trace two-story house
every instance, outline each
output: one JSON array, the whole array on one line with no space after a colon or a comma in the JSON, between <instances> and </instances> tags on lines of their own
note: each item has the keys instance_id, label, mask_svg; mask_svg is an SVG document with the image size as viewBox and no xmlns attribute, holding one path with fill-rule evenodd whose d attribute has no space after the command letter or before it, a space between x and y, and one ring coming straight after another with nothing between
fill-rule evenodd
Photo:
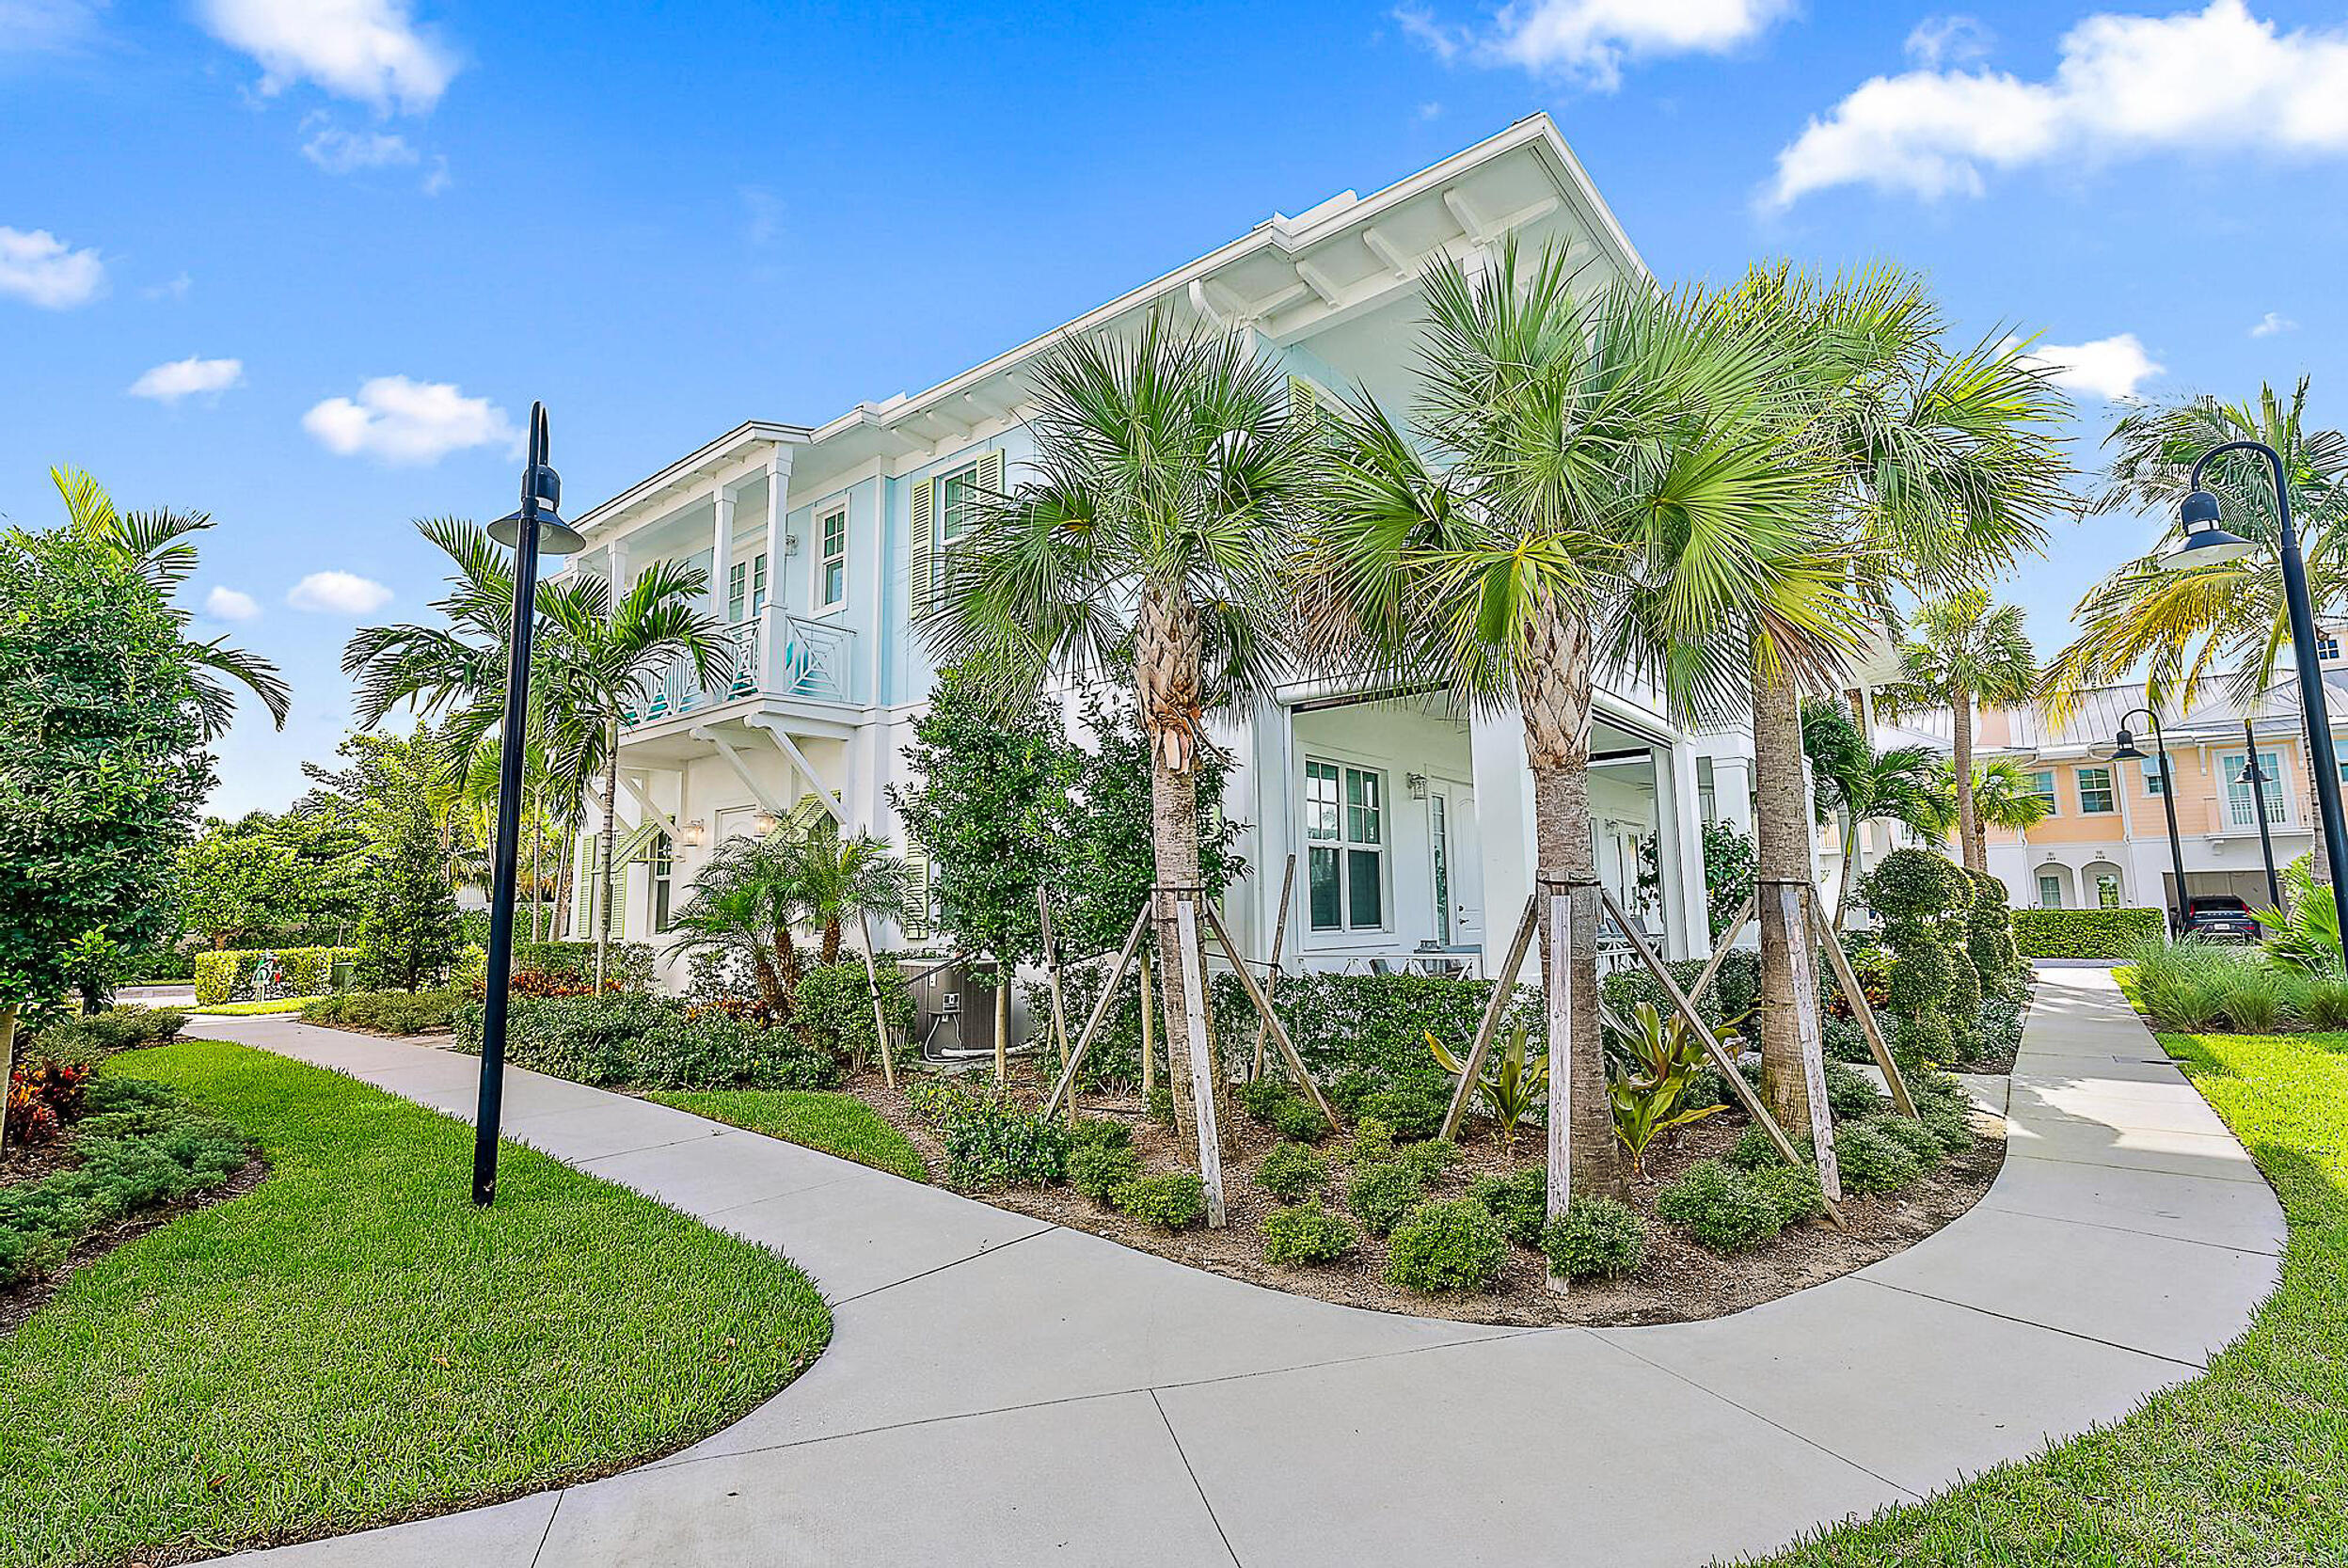
<instances>
[{"instance_id":1,"label":"two-story house","mask_svg":"<svg viewBox=\"0 0 2348 1568\"><path fill-rule=\"evenodd\" d=\"M1227 244L1039 337L920 392L861 404L819 425L746 421L579 517L588 546L569 568L626 582L656 559L684 560L707 568L713 610L735 630L740 670L723 690L703 690L681 667L627 727L622 745L620 925L629 938L658 940L711 846L790 814L820 812L901 843L887 789L908 781L901 752L935 673L912 620L964 527L968 497L1016 481L1033 448L1023 420L1029 360L1059 333L1132 331L1151 310L1241 337L1303 393L1325 398L1360 385L1398 410L1410 401L1423 306L1420 272L1439 256L1471 263L1504 238L1570 247L1591 290L1645 269L1550 119L1541 115L1367 198L1345 191L1293 215L1276 214ZM1472 968L1488 935L1499 945L1529 890L1533 862L1530 781L1517 721L1454 711L1433 671L1423 689L1370 691L1354 683L1297 682L1220 726L1219 740L1239 758L1224 803L1253 872L1225 900L1234 938L1258 954L1270 948L1284 863L1297 857L1287 944L1292 965L1402 968L1439 950ZM1674 955L1701 949L1702 873L1692 752L1650 692L1616 678L1599 694L1593 800L1603 876ZM919 945L935 936L918 918L886 938Z\"/></svg>"}]
</instances>

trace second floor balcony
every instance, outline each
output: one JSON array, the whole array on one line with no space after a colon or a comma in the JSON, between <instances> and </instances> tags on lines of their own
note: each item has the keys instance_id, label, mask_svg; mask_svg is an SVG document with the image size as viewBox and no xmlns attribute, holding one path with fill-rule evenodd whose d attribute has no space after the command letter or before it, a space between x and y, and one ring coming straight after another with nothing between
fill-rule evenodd
<instances>
[{"instance_id":1,"label":"second floor balcony","mask_svg":"<svg viewBox=\"0 0 2348 1568\"><path fill-rule=\"evenodd\" d=\"M622 718L625 728L638 729L711 711L731 705L757 700L849 705L862 702L856 681L855 631L836 624L797 617L770 605L755 616L727 627L733 653L731 676L714 688L703 686L690 658L674 659L643 703Z\"/></svg>"}]
</instances>

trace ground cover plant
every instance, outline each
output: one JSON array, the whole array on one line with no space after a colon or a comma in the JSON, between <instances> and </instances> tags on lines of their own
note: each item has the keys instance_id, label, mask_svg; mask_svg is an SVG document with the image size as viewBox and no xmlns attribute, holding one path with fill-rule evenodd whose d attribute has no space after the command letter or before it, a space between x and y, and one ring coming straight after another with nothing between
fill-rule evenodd
<instances>
[{"instance_id":1,"label":"ground cover plant","mask_svg":"<svg viewBox=\"0 0 2348 1568\"><path fill-rule=\"evenodd\" d=\"M2256 947L2189 941L2155 941L2137 945L2129 963L2114 972L2133 1004L2163 1028L2189 1032L2229 1029L2248 1033L2348 1028L2348 981L2336 961L2308 966Z\"/></svg>"},{"instance_id":2,"label":"ground cover plant","mask_svg":"<svg viewBox=\"0 0 2348 1568\"><path fill-rule=\"evenodd\" d=\"M594 1476L706 1436L775 1393L824 1347L831 1319L813 1285L775 1255L517 1146L502 1150L497 1205L476 1210L466 1189L471 1130L353 1080L225 1042L188 1040L112 1059L106 1074L167 1086L258 1143L272 1164L268 1180L234 1200L188 1213L79 1268L0 1348L0 1422L10 1458L0 1469L0 1563L154 1561L357 1528Z\"/></svg>"},{"instance_id":3,"label":"ground cover plant","mask_svg":"<svg viewBox=\"0 0 2348 1568\"><path fill-rule=\"evenodd\" d=\"M702 1117L830 1153L921 1182L929 1180L928 1165L913 1144L855 1096L836 1092L750 1089L722 1089L696 1091L652 1091L645 1098Z\"/></svg>"},{"instance_id":4,"label":"ground cover plant","mask_svg":"<svg viewBox=\"0 0 2348 1568\"><path fill-rule=\"evenodd\" d=\"M2161 1043L2245 1145L2277 1193L2291 1227L2280 1283L2242 1338L2212 1359L2205 1376L2155 1396L2133 1415L2030 1459L1998 1467L1940 1497L1831 1530L1767 1560L1774 1568L1858 1568L1887 1563L1972 1568L2070 1568L2074 1565L2208 1568L2348 1561L2348 1033L2287 1036L2161 1035Z\"/></svg>"},{"instance_id":5,"label":"ground cover plant","mask_svg":"<svg viewBox=\"0 0 2348 1568\"><path fill-rule=\"evenodd\" d=\"M400 1037L445 1032L453 1027L455 1011L470 1000L469 993L460 987L417 991L351 991L316 999L304 1005L301 1010L306 1022Z\"/></svg>"}]
</instances>

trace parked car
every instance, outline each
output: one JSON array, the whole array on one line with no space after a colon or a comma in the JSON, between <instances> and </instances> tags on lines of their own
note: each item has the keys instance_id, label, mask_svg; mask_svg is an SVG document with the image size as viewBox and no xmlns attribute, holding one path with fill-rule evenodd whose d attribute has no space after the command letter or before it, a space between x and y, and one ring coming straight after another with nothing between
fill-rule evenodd
<instances>
[{"instance_id":1,"label":"parked car","mask_svg":"<svg viewBox=\"0 0 2348 1568\"><path fill-rule=\"evenodd\" d=\"M2261 932L2245 899L2230 895L2197 895L2188 898L2184 923L2185 934L2205 940L2253 942L2259 940Z\"/></svg>"}]
</instances>

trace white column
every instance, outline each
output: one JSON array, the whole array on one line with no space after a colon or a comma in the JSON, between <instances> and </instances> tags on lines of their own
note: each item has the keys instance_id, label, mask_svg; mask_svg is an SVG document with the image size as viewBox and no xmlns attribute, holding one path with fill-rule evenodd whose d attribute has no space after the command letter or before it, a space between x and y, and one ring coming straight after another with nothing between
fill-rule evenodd
<instances>
[{"instance_id":1,"label":"white column","mask_svg":"<svg viewBox=\"0 0 2348 1568\"><path fill-rule=\"evenodd\" d=\"M763 692L784 689L781 645L786 619L782 608L785 598L784 522L787 508L787 490L790 464L788 450L779 445L770 448L766 478L765 551L767 565L767 602L761 616L759 688Z\"/></svg>"},{"instance_id":2,"label":"white column","mask_svg":"<svg viewBox=\"0 0 2348 1568\"><path fill-rule=\"evenodd\" d=\"M722 621L728 618L730 571L732 563L732 546L735 529L735 500L730 492L722 484L713 497L713 528L710 576L710 591L714 611Z\"/></svg>"},{"instance_id":3,"label":"white column","mask_svg":"<svg viewBox=\"0 0 2348 1568\"><path fill-rule=\"evenodd\" d=\"M1701 818L1691 749L1683 741L1667 748L1654 748L1657 770L1658 870L1665 904L1666 957L1676 958L1706 955L1710 950L1707 906L1702 854Z\"/></svg>"},{"instance_id":4,"label":"white column","mask_svg":"<svg viewBox=\"0 0 2348 1568\"><path fill-rule=\"evenodd\" d=\"M1470 720L1469 736L1483 880L1484 954L1486 974L1505 958L1506 933L1512 933L1531 891L1536 848L1531 773L1525 752L1521 719L1480 714Z\"/></svg>"},{"instance_id":5,"label":"white column","mask_svg":"<svg viewBox=\"0 0 2348 1568\"><path fill-rule=\"evenodd\" d=\"M1714 809L1719 819L1750 835L1753 830L1753 759L1747 755L1729 753L1713 756L1714 786Z\"/></svg>"}]
</instances>

